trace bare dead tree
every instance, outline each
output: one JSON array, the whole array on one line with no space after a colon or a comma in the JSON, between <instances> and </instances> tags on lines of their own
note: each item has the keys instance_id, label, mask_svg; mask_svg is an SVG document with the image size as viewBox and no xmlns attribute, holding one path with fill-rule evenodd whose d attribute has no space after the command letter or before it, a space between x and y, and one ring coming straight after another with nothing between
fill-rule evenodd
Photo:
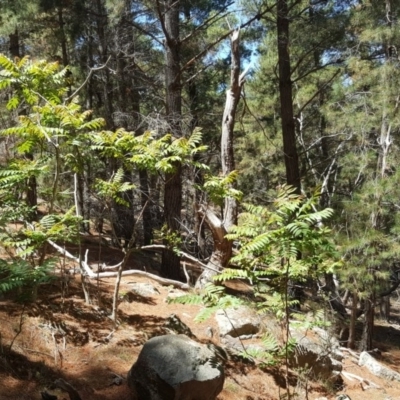
<instances>
[{"instance_id":1,"label":"bare dead tree","mask_svg":"<svg viewBox=\"0 0 400 400\"><path fill-rule=\"evenodd\" d=\"M231 83L229 88L226 93L226 100L222 123L221 152L221 167L223 175L226 176L235 170L234 147L234 130L237 107L240 99L247 70L240 74L240 53L239 49L240 37L240 30L238 29L233 31L230 37L231 45ZM224 204L223 215L220 217L208 206L204 204L198 206L198 211L211 231L214 243L214 248L208 263L209 268L204 270L197 282L197 287L201 287L215 275L219 271L223 269L227 264L232 254L232 243L225 236L229 228L236 223L238 206L236 198L231 197L226 197Z\"/></svg>"}]
</instances>

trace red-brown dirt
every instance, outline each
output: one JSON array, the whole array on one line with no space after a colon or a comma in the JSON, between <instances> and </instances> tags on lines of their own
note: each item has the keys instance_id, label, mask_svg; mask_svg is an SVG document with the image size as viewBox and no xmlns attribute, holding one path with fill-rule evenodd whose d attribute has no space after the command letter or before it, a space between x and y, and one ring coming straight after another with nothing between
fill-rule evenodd
<instances>
[{"instance_id":1,"label":"red-brown dirt","mask_svg":"<svg viewBox=\"0 0 400 400\"><path fill-rule=\"evenodd\" d=\"M120 290L121 300L118 316L118 327L109 318L115 277L90 282L91 305L85 304L79 277L75 276L65 284L65 279L56 278L52 283L40 286L38 300L34 303L22 304L4 296L0 303L0 399L27 400L41 399L41 391L46 390L62 399L68 399L68 395L58 389L52 390L51 385L57 378L63 378L77 389L83 400L126 400L133 399L124 379L121 385L114 384L115 377L125 377L138 355L143 344L151 337L166 333L163 324L171 314L176 314L192 331L198 340L219 342L218 333L211 340L206 334L208 326L218 332L213 317L202 323L192 322L201 307L189 305L168 304L165 299L172 290L146 278L131 276L123 277ZM226 378L223 392L218 396L218 400L261 400L278 399L285 394L283 373L277 369L270 368L263 371L249 364L229 361L226 367ZM352 381L344 377L344 385L340 392L349 395L352 400L400 399L400 383L385 381L374 376L358 366L354 357L349 354L345 360L345 371L362 377L380 387L368 390L366 382ZM400 371L400 327L378 322L376 346L382 350L381 359L393 369ZM336 394L327 382L312 382L293 379L293 387L298 399L315 399L319 397L335 398ZM113 264L121 260L121 251L103 247L100 253L95 245L86 244L84 248L90 248L89 261L94 266L99 260ZM136 254L131 258L129 268L156 270L158 260L148 255ZM150 297L145 297L130 291L132 282L149 282L160 292Z\"/></svg>"}]
</instances>

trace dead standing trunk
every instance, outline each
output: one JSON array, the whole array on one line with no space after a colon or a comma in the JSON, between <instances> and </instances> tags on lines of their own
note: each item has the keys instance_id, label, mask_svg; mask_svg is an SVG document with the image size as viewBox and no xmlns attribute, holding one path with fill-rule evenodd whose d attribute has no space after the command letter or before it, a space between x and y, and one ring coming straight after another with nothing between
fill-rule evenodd
<instances>
[{"instance_id":1,"label":"dead standing trunk","mask_svg":"<svg viewBox=\"0 0 400 400\"><path fill-rule=\"evenodd\" d=\"M222 123L221 150L221 162L222 172L225 177L235 170L234 150L233 146L234 140L234 129L237 106L239 102L246 72L240 73L239 30L235 30L231 36L231 85L226 94L226 100ZM222 221L211 209L200 206L198 212L204 219L212 234L214 245L213 251L207 266L199 278L196 287L202 287L227 265L232 255L232 242L227 240L225 236L229 228L237 222L237 200L231 197L227 197L224 202L223 217Z\"/></svg>"}]
</instances>

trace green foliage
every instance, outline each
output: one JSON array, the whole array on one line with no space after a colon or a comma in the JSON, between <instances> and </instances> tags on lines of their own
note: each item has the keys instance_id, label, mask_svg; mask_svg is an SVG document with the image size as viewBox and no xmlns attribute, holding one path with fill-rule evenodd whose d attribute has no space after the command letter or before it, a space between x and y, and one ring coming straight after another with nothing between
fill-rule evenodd
<instances>
[{"instance_id":1,"label":"green foliage","mask_svg":"<svg viewBox=\"0 0 400 400\"><path fill-rule=\"evenodd\" d=\"M159 172L168 173L173 172L176 168L177 164L186 165L192 165L205 170L209 170L206 165L196 162L193 157L197 154L205 151L208 147L201 144L202 138L201 130L197 129L188 137L175 138L169 133L157 139L155 132L148 131L139 136L135 136L132 132L128 132L123 129L119 129L115 132L105 131L91 134L91 139L93 144L91 148L99 152L104 156L110 157L121 160L128 166L146 170L154 173Z\"/></svg>"},{"instance_id":2,"label":"green foliage","mask_svg":"<svg viewBox=\"0 0 400 400\"><path fill-rule=\"evenodd\" d=\"M67 70L59 68L58 63L49 63L39 60L32 61L28 57L14 61L0 54L0 87L8 93L7 109L18 113L18 124L2 130L0 136L12 138L13 147L7 149L14 154L0 169L0 247L9 254L11 261L2 263L2 271L4 278L1 285L2 290L8 290L18 286L31 285L35 287L46 280L48 273L54 264L47 256L47 241L75 241L79 235L79 226L82 221L73 208L61 213L54 213L55 208L62 209L62 204L57 204L62 189L60 176L80 171L83 153L78 148L88 141L86 134L103 126L103 119L92 119L90 112L82 110L75 100L65 102L63 96L66 92L65 81ZM24 197L32 187L34 181L36 191L38 183L45 182L49 188L38 188L38 194L42 196L42 206L47 212L40 218L33 218L37 211L35 207L27 205Z\"/></svg>"},{"instance_id":3,"label":"green foliage","mask_svg":"<svg viewBox=\"0 0 400 400\"><path fill-rule=\"evenodd\" d=\"M55 264L55 260L49 259L40 266L33 268L28 262L21 260L8 262L4 260L0 260L0 293L5 293L17 289L22 289L22 296L24 291L28 291L34 286L38 286L41 284L49 282L52 278L49 273L54 269Z\"/></svg>"},{"instance_id":4,"label":"green foliage","mask_svg":"<svg viewBox=\"0 0 400 400\"><path fill-rule=\"evenodd\" d=\"M222 206L225 198L229 197L234 198L237 200L241 199L242 195L241 191L235 189L232 185L237 181L238 173L237 171L233 171L225 176L216 176L207 174L205 177L205 182L201 189L205 191L208 195L210 200L217 205Z\"/></svg>"},{"instance_id":5,"label":"green foliage","mask_svg":"<svg viewBox=\"0 0 400 400\"><path fill-rule=\"evenodd\" d=\"M124 172L121 167L108 181L97 179L94 185L94 187L98 194L104 198L108 204L111 204L111 201L114 201L118 204L123 205L128 207L129 203L121 196L121 194L134 189L135 185L123 181L125 179Z\"/></svg>"},{"instance_id":6,"label":"green foliage","mask_svg":"<svg viewBox=\"0 0 400 400\"><path fill-rule=\"evenodd\" d=\"M190 294L167 300L169 303L188 304L201 304L205 307L199 312L195 318L195 322L202 322L210 318L216 311L225 309L243 304L243 301L239 298L234 296L226 295L224 286L219 286L209 282L205 286L200 294Z\"/></svg>"},{"instance_id":7,"label":"green foliage","mask_svg":"<svg viewBox=\"0 0 400 400\"><path fill-rule=\"evenodd\" d=\"M327 209L316 212L315 207L318 201L318 191L310 199L295 194L293 189L286 187L282 187L272 209L262 206L244 205L246 212L239 217L239 225L233 227L227 237L232 240L240 241L240 251L231 261L239 266L239 269L228 269L216 278L220 281L237 278L246 278L255 284L260 283L264 280L274 280L276 285L281 280L292 280L301 281L315 277L325 272L332 271L337 264L331 260L335 253L335 249L330 239L330 230L321 223L332 215L332 209Z\"/></svg>"},{"instance_id":8,"label":"green foliage","mask_svg":"<svg viewBox=\"0 0 400 400\"><path fill-rule=\"evenodd\" d=\"M58 62L50 63L44 60L37 60L33 61L27 56L14 62L3 54L0 54L0 89L4 89L9 88L13 89L12 95L8 101L7 106L7 110L14 110L24 101L31 106L38 104L41 102L47 102L53 105L60 104L63 94L66 93L65 82L65 78L68 70L64 69L60 70Z\"/></svg>"},{"instance_id":9,"label":"green foliage","mask_svg":"<svg viewBox=\"0 0 400 400\"><path fill-rule=\"evenodd\" d=\"M180 234L168 228L169 227L165 224L160 228L162 229L155 231L155 236L162 240L163 241L177 254L179 254L182 242L182 238Z\"/></svg>"},{"instance_id":10,"label":"green foliage","mask_svg":"<svg viewBox=\"0 0 400 400\"><path fill-rule=\"evenodd\" d=\"M295 194L294 188L283 186L271 207L244 204L245 212L241 214L238 225L233 227L227 237L238 242L238 252L230 261L236 268L227 268L213 278L217 283L236 279L245 279L252 284L254 291L253 307L263 314L272 312L280 322L286 335L283 345L279 345L277 339L268 332L264 337L264 350L247 353L246 357L253 357L263 364L271 365L285 359L294 348L296 342L287 336L290 310L299 302L288 297L289 282L294 281L299 282L318 277L327 272L334 271L340 264L334 261L336 254L335 247L330 238L331 231L322 224L333 214L332 209L317 210L319 195L318 190L309 198ZM225 288L209 282L201 294L189 295L173 300L173 302L196 304L202 303L205 307L195 319L203 321L216 311L243 304L243 300L225 294ZM303 325L308 328L313 324L321 324L321 315L314 320L304 319Z\"/></svg>"}]
</instances>

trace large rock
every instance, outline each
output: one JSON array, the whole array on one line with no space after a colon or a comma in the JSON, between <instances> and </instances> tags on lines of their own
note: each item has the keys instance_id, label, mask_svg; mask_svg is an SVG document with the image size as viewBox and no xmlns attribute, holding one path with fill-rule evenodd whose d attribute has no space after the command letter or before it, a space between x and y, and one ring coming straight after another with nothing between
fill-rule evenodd
<instances>
[{"instance_id":1,"label":"large rock","mask_svg":"<svg viewBox=\"0 0 400 400\"><path fill-rule=\"evenodd\" d=\"M215 317L218 324L220 336L222 337L228 335L232 337L238 337L244 335L250 335L258 333L260 329L260 318L249 308L244 306L240 306L240 307L217 311Z\"/></svg>"},{"instance_id":2,"label":"large rock","mask_svg":"<svg viewBox=\"0 0 400 400\"><path fill-rule=\"evenodd\" d=\"M304 338L299 342L297 343L294 353L290 360L291 367L300 368L305 368L310 370L314 378L324 379L328 379L334 375L334 371L338 369L339 367L328 355L324 353L318 345L306 338Z\"/></svg>"},{"instance_id":3,"label":"large rock","mask_svg":"<svg viewBox=\"0 0 400 400\"><path fill-rule=\"evenodd\" d=\"M359 361L359 365L365 367L373 374L388 380L393 380L400 381L400 374L393 370L385 366L372 357L370 354L364 351L360 354Z\"/></svg>"},{"instance_id":4,"label":"large rock","mask_svg":"<svg viewBox=\"0 0 400 400\"><path fill-rule=\"evenodd\" d=\"M152 338L145 344L136 362L128 373L128 384L135 394L137 400L214 400L223 388L224 378L224 371L221 359L209 348L192 340L184 335L165 335Z\"/></svg>"},{"instance_id":5,"label":"large rock","mask_svg":"<svg viewBox=\"0 0 400 400\"><path fill-rule=\"evenodd\" d=\"M291 329L291 336L296 339L296 345L294 353L290 359L290 364L296 368L305 368L310 370L314 378L327 379L336 378L342 369L340 354L337 350L335 341L328 333L324 334L320 332L314 332L318 334L310 337L306 336L306 333L299 330Z\"/></svg>"},{"instance_id":6,"label":"large rock","mask_svg":"<svg viewBox=\"0 0 400 400\"><path fill-rule=\"evenodd\" d=\"M339 362L343 361L344 355L341 350L341 346L339 340L330 332L318 327L315 327L311 330L316 334L318 345L321 346L325 353L335 360Z\"/></svg>"}]
</instances>

